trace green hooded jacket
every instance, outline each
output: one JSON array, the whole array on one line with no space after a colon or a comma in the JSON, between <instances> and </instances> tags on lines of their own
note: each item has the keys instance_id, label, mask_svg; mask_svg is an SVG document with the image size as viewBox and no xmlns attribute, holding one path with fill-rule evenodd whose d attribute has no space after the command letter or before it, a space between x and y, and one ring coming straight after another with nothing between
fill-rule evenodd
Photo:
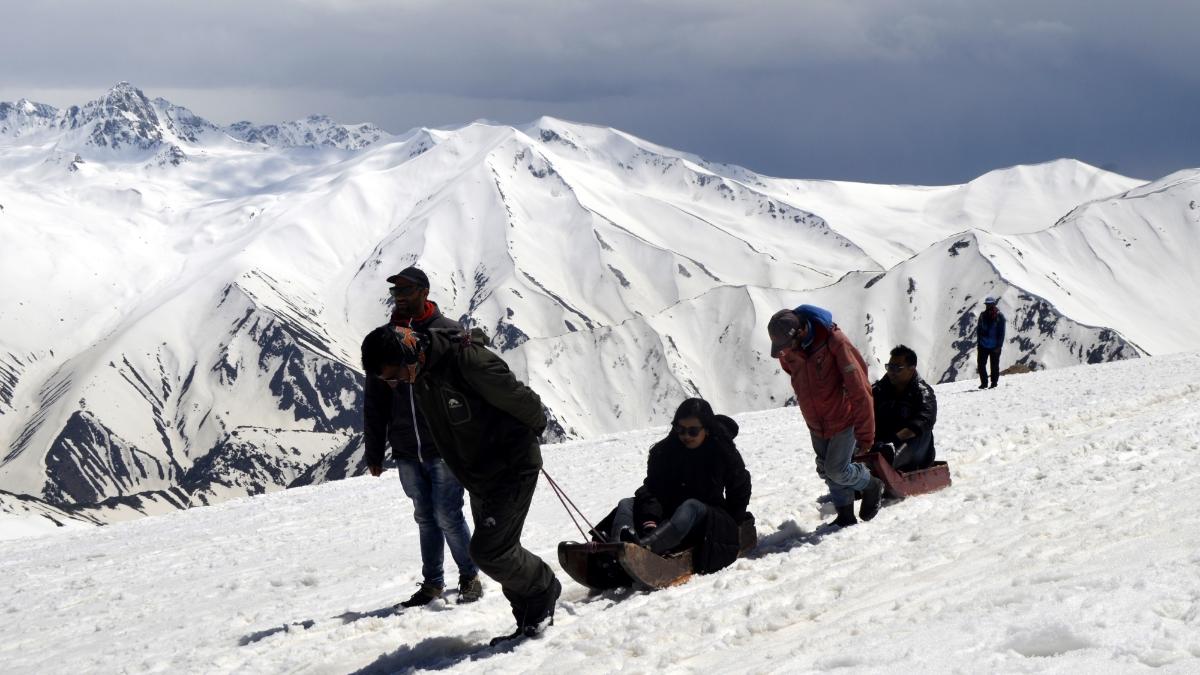
<instances>
[{"instance_id":1,"label":"green hooded jacket","mask_svg":"<svg viewBox=\"0 0 1200 675\"><path fill-rule=\"evenodd\" d=\"M473 494L487 494L505 490L515 477L537 472L542 465L538 438L547 425L544 410L538 394L517 379L503 360L488 349L486 336L478 328L469 332L450 329L432 329L425 362L414 386L417 402L444 461L462 484Z\"/></svg>"}]
</instances>

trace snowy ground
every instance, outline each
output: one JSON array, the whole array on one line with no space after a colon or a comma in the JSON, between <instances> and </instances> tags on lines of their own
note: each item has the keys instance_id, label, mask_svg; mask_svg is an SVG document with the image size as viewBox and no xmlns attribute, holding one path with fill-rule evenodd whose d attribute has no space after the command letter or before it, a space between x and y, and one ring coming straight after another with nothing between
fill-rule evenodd
<instances>
[{"instance_id":1,"label":"snowy ground","mask_svg":"<svg viewBox=\"0 0 1200 675\"><path fill-rule=\"evenodd\" d=\"M483 601L464 607L441 603L400 615L371 616L411 594L420 570L415 527L396 476L364 477L95 529L0 542L0 672L387 672L432 669L498 672L1080 672L1200 672L1200 513L1194 497L1200 478L1200 353L1012 376L984 393L967 381L938 387L941 417L937 430L940 456L952 463L952 488L888 507L873 522L822 537L813 530L825 517L813 501L821 493L798 410L788 409L741 415L740 447L755 480L751 508L759 518L761 543L755 553L721 572L666 591L591 598L566 576L556 624L544 637L500 654L476 647L512 626L506 604L493 583ZM589 515L598 517L640 482L646 449L665 429L652 430L545 448L546 468ZM579 535L543 481L526 529L526 543L556 567L555 544Z\"/></svg>"}]
</instances>

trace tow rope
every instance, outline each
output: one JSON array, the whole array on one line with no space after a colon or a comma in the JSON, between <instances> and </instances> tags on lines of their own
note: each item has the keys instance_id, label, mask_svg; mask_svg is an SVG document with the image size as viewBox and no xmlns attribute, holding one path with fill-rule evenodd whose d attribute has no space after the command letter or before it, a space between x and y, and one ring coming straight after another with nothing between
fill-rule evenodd
<instances>
[{"instance_id":1,"label":"tow rope","mask_svg":"<svg viewBox=\"0 0 1200 675\"><path fill-rule=\"evenodd\" d=\"M583 513L566 494L565 492L543 467L541 471L545 477L579 532L583 538L585 542L589 539L588 535L579 524L575 514L587 525L590 531L600 538L602 542L607 542L607 537L602 533L597 530L593 526Z\"/></svg>"}]
</instances>

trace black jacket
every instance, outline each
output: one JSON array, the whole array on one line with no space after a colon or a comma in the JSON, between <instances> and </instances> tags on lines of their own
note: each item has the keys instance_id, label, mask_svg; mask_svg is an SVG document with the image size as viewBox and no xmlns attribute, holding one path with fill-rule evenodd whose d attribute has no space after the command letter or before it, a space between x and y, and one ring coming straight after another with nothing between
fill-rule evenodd
<instances>
[{"instance_id":1,"label":"black jacket","mask_svg":"<svg viewBox=\"0 0 1200 675\"><path fill-rule=\"evenodd\" d=\"M365 383L364 424L364 439L365 457L368 465L383 466L385 444L390 444L394 459L421 460L440 456L423 417L413 398L412 385L401 384L394 389L378 378L368 376ZM460 329L460 324L443 316L434 304L434 314L425 322L413 322L412 327L422 331L433 328Z\"/></svg>"},{"instance_id":2,"label":"black jacket","mask_svg":"<svg viewBox=\"0 0 1200 675\"><path fill-rule=\"evenodd\" d=\"M482 495L505 492L515 477L537 472L542 466L538 437L546 427L545 411L538 395L515 377L503 360L486 348L487 340L481 331L433 329L429 331L431 342L425 362L414 386L417 402L444 461L467 490L473 494Z\"/></svg>"},{"instance_id":3,"label":"black jacket","mask_svg":"<svg viewBox=\"0 0 1200 675\"><path fill-rule=\"evenodd\" d=\"M979 349L998 350L1003 348L1006 330L1006 318L998 309L993 312L985 311L981 312L978 318L976 329L977 346Z\"/></svg>"},{"instance_id":4,"label":"black jacket","mask_svg":"<svg viewBox=\"0 0 1200 675\"><path fill-rule=\"evenodd\" d=\"M694 498L711 507L703 533L689 538L689 543L695 545L693 564L696 571L703 573L722 568L736 559L739 547L738 524L748 518L747 509L751 493L751 478L732 439L737 435L737 424L725 416L718 416L718 420L727 427L727 434L710 434L703 444L694 450L686 448L674 434L656 444L650 451L646 478L635 494L634 517L638 526L647 521L654 521L662 525L686 499Z\"/></svg>"},{"instance_id":5,"label":"black jacket","mask_svg":"<svg viewBox=\"0 0 1200 675\"><path fill-rule=\"evenodd\" d=\"M916 374L903 390L897 391L886 377L882 378L873 385L874 410L876 423L876 439L881 442L897 442L896 433L905 428L911 429L918 437L927 434L931 434L937 415L937 406L936 397L931 386Z\"/></svg>"}]
</instances>

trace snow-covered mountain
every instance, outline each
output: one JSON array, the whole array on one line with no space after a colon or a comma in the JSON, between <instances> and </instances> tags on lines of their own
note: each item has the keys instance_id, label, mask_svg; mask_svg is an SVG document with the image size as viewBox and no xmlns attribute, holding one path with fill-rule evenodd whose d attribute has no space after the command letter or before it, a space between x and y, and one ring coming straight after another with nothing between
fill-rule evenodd
<instances>
[{"instance_id":1,"label":"snow-covered mountain","mask_svg":"<svg viewBox=\"0 0 1200 675\"><path fill-rule=\"evenodd\" d=\"M422 577L417 529L395 475L356 478L101 528L46 528L59 533L0 542L0 634L0 661L9 672L406 673L434 671L504 673L1063 673L1200 673L1200 555L1195 544L1200 518L1187 488L1200 480L1200 386L1194 381L1200 354L1193 353L1051 370L1003 380L999 389L979 392L970 381L938 385L937 454L951 465L951 487L888 506L873 521L833 533L818 528L833 518L814 502L826 490L815 474L802 418L795 408L740 414L737 444L752 477L759 546L726 569L662 591L589 595L558 567L555 546L581 537L545 481L537 486L522 543L550 564L564 585L553 628L508 652L487 650L486 639L511 629L513 618L498 585L487 579L481 602L456 606L453 592L422 609L391 612ZM545 447L545 468L593 523L641 483L649 446L666 432L667 415L651 428ZM0 532L39 527L38 520L0 512ZM447 579L457 571L447 556Z\"/></svg>"},{"instance_id":2,"label":"snow-covered mountain","mask_svg":"<svg viewBox=\"0 0 1200 675\"><path fill-rule=\"evenodd\" d=\"M255 135L214 126L187 110L122 83L97 101L59 113L22 101L2 109L18 133L0 133L0 281L9 291L0 314L0 488L109 519L352 475L361 470L359 339L388 316L385 276L415 262L429 273L434 298L448 316L486 329L519 376L540 393L553 420L551 439L581 438L656 424L686 396L700 394L731 413L783 405L792 394L767 353L764 322L778 308L810 301L828 306L875 370L898 341L916 348L925 375L934 382L973 377L971 333L984 295L1000 295L1011 325L1003 362L1037 369L1183 350L1200 339L1195 274L1200 171L1185 171L1148 185L1071 160L999 170L959 187L888 186L772 178L659 146L619 131L544 118L520 128L479 122L448 130L419 129L364 144L375 132L316 121Z\"/></svg>"}]
</instances>

